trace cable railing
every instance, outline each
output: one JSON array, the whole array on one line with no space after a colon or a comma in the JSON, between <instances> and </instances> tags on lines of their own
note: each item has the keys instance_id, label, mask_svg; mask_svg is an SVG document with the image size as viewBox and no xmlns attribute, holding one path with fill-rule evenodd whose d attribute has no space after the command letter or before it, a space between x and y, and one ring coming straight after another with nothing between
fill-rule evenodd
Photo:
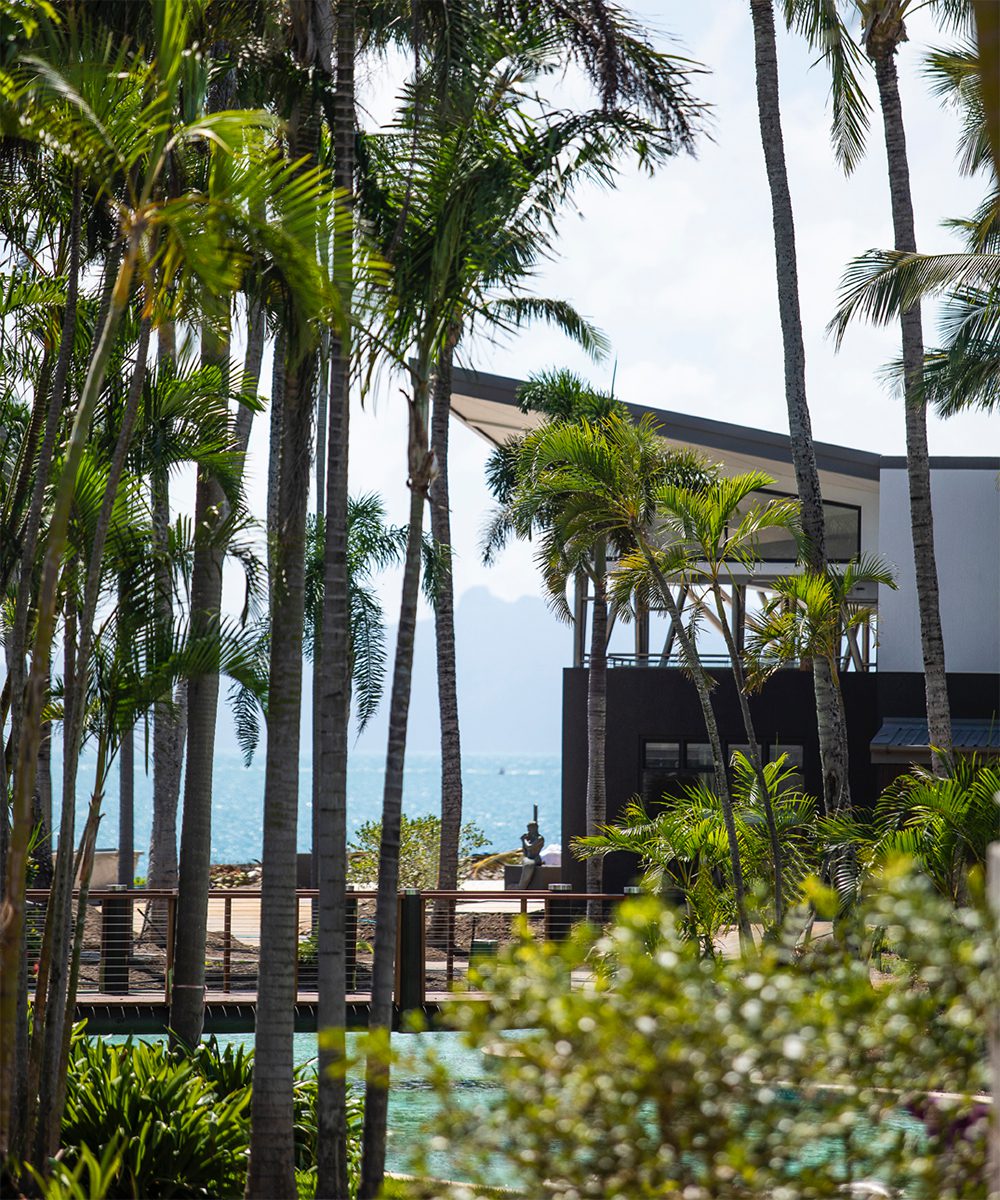
<instances>
[{"instance_id":1,"label":"cable railing","mask_svg":"<svg viewBox=\"0 0 1000 1200\"><path fill-rule=\"evenodd\" d=\"M596 906L603 918L623 897L623 893L589 894L564 890L565 884L548 891L404 891L399 894L394 999L399 1013L438 1004L470 988L470 968L526 935L541 940L559 941ZM174 970L177 891L107 888L88 892L77 997L78 1005L159 1006L170 1004ZM209 891L205 963L205 1004L255 1004L259 980L261 937L261 890L240 888ZM370 1003L372 968L376 942L375 891L347 892L345 911L348 1000L356 1006ZM316 1001L318 956L316 932L318 893L314 888L296 891L297 927L296 1003L307 1005ZM26 928L29 972L36 974L50 892L31 889L27 894Z\"/></svg>"}]
</instances>

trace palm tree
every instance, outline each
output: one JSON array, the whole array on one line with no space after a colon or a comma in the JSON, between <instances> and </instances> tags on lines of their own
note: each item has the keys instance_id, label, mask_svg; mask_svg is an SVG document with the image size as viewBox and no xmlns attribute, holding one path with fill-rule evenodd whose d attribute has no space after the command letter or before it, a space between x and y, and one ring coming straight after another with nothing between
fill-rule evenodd
<instances>
[{"instance_id":1,"label":"palm tree","mask_svg":"<svg viewBox=\"0 0 1000 1200\"><path fill-rule=\"evenodd\" d=\"M938 770L943 769L952 749L951 725L934 543L925 395L922 388L924 349L920 304L916 303L900 312L906 453L912 535L929 731ZM849 0L847 7L860 20L862 45L874 69L884 130L895 250L910 255L917 251L905 131L895 63L899 46L907 37L905 21L914 0ZM801 30L832 68L835 148L846 171L851 169L862 151L870 107L857 73L857 53L835 0L789 0L785 10L790 24ZM932 0L930 5L950 21L967 22L970 16L968 5Z\"/></svg>"},{"instance_id":2,"label":"palm tree","mask_svg":"<svg viewBox=\"0 0 1000 1200\"><path fill-rule=\"evenodd\" d=\"M989 176L989 192L972 218L955 224L966 232L966 253L934 255L872 249L849 264L842 279L840 305L830 327L840 344L850 320L861 317L880 324L899 319L902 312L929 297L943 297L944 307L939 323L943 344L924 353L922 387L926 401L943 417L973 406L992 411L1000 404L1000 306L996 300L1000 281L998 226L1000 194L986 127L983 89L978 50L969 46L931 52L926 65L936 93L960 110L963 125L958 148L960 172L969 176L983 172ZM901 361L887 369L895 384L904 374Z\"/></svg>"},{"instance_id":3,"label":"palm tree","mask_svg":"<svg viewBox=\"0 0 1000 1200\"><path fill-rule=\"evenodd\" d=\"M807 396L794 223L782 134L777 57L772 0L750 0L754 35L756 84L759 123L771 201L779 314L782 333L786 406L788 414L791 453L794 466L804 534L803 553L810 569L823 574L826 568L825 526L820 480L815 455ZM819 739L826 809L833 810L850 806L846 717L842 712L834 724L823 724ZM812 667L818 711L842 704L837 673L829 675L826 661L816 658ZM829 736L841 736L841 741L829 742ZM847 45L844 52L850 58L851 47Z\"/></svg>"},{"instance_id":4,"label":"palm tree","mask_svg":"<svg viewBox=\"0 0 1000 1200\"><path fill-rule=\"evenodd\" d=\"M755 504L752 497L775 482L762 471L752 471L738 476L716 479L699 489L669 483L659 489L656 500L661 531L672 541L671 549L685 551L680 573L687 584L704 584L714 600L716 621L726 644L748 747L746 758L756 775L759 799L765 815L771 848L776 922L782 924L785 905L781 849L759 744L750 712L743 653L737 643L722 589L726 581L735 587L732 575L734 568L752 569L758 560L760 535L770 529L798 529L799 502L777 499ZM621 581L627 584L631 581L626 569Z\"/></svg>"},{"instance_id":5,"label":"palm tree","mask_svg":"<svg viewBox=\"0 0 1000 1200\"><path fill-rule=\"evenodd\" d=\"M287 342L279 437L278 492L271 595L272 609L262 877L260 975L255 1030L255 1073L252 1103L251 1146L246 1195L255 1198L294 1195L293 1045L298 908L295 890L306 536L317 334L301 326L302 317L290 303L285 316ZM293 10L289 48L299 70L329 73L332 31L330 13L312 1ZM303 173L314 172L320 146L316 98L311 89L293 102L288 134L290 158ZM321 210L317 207L304 243L311 257L316 257Z\"/></svg>"},{"instance_id":6,"label":"palm tree","mask_svg":"<svg viewBox=\"0 0 1000 1200\"><path fill-rule=\"evenodd\" d=\"M826 661L831 678L835 678L843 640L851 631L869 624L873 614L869 607L851 600L852 590L867 583L896 588L894 574L888 565L875 556L863 556L841 568L829 567L825 575L818 575L808 570L798 575L781 577L772 584L775 594L759 614L747 616L747 653L752 665L747 677L751 687L759 687L775 670L797 661L821 658ZM843 720L844 704L824 704L817 693L817 718L820 736L835 744L846 736L846 731L835 726ZM837 815L844 810L828 810L827 815Z\"/></svg>"},{"instance_id":7,"label":"palm tree","mask_svg":"<svg viewBox=\"0 0 1000 1200\"><path fill-rule=\"evenodd\" d=\"M575 116L543 112L538 120L525 117L524 91L532 85L544 60L538 38L528 35L521 43L485 29L479 55L459 65L445 110L426 103L433 86L433 62L427 75L420 70L407 86L396 133L367 141L359 195L379 247L394 269L393 307L380 337L408 372L408 479L411 495L408 542L391 701L383 812L372 1009L372 1026L390 1028L396 920L399 832L410 679L420 574L420 535L424 503L437 471L429 439L431 381L454 323L481 312L492 285L504 279L507 265L531 226L544 229L568 188L581 177L607 179L620 152L634 146L655 161L674 147L674 129L658 129L619 111ZM373 1196L380 1187L384 1169L387 1071L373 1056L369 1064L361 1195ZM523 181L519 190L498 188L498 171Z\"/></svg>"},{"instance_id":8,"label":"palm tree","mask_svg":"<svg viewBox=\"0 0 1000 1200\"><path fill-rule=\"evenodd\" d=\"M493 0L485 4L483 15L514 31L526 24L549 35L550 53L574 61L598 93L602 109L626 108L674 131L675 148L692 150L698 127L697 106L687 89L687 65L653 48L647 36L626 11L604 4L566 5L557 0ZM455 646L453 583L450 562L445 554L437 594L435 629L441 746L441 835L438 888L451 891L457 886L458 850L462 819L463 792ZM433 536L440 546L451 548L448 478L448 443L453 359L465 330L465 322L456 322L446 338L435 375L430 441L439 471L431 491L430 517ZM492 319L517 323L541 317L558 325L596 357L603 354L603 344L568 305L526 297L504 298L492 309ZM545 247L540 243L532 250L529 241L506 267L507 285L516 289L530 273L535 258ZM468 54L471 47L459 44L466 37L475 53L476 28L459 20L449 23L450 49L441 55L445 63ZM442 69L438 103L450 103L454 79ZM601 668L595 659L590 669L596 674Z\"/></svg>"},{"instance_id":9,"label":"palm tree","mask_svg":"<svg viewBox=\"0 0 1000 1200\"><path fill-rule=\"evenodd\" d=\"M530 433L494 452L487 470L490 487L500 506L491 521L484 546L484 559L490 563L510 534L523 539L542 535L537 556L549 596L557 614L568 619L571 615L566 596L568 579L585 580L593 589L587 707L588 763L586 805L588 831L594 832L606 818L606 774L605 769L608 614L608 546L605 538L573 545L563 542L558 533L560 510L559 501L539 508L534 494L537 436ZM599 391L571 372L563 370L534 375L518 392L521 410L544 413L551 423L597 421L614 414L625 419L625 408L611 394ZM601 861L590 858L587 865L587 890L595 893L603 891L603 873Z\"/></svg>"},{"instance_id":10,"label":"palm tree","mask_svg":"<svg viewBox=\"0 0 1000 1200\"><path fill-rule=\"evenodd\" d=\"M855 894L871 875L894 860L909 858L932 882L935 889L958 905L969 904L971 870L985 870L989 845L997 839L1000 826L996 797L1000 792L1000 772L995 766L973 756L957 756L944 778L919 766L895 779L880 795L868 824L849 820L821 820L820 833L835 854L855 856L857 868L852 890Z\"/></svg>"},{"instance_id":11,"label":"palm tree","mask_svg":"<svg viewBox=\"0 0 1000 1200\"><path fill-rule=\"evenodd\" d=\"M597 835L574 839L573 851L590 859L618 851L638 855L644 870L643 884L669 898L679 894L685 907L681 928L686 937L699 941L707 957L716 954L715 940L735 915L725 815L717 794L703 782L685 787L683 796L664 796L654 816L636 799L626 806L619 821L604 827ZM794 789L796 770L783 755L760 771L739 751L732 758L734 821L747 883L768 892L774 883L771 823L777 832L790 900L801 900L803 880L818 867L815 799Z\"/></svg>"},{"instance_id":12,"label":"palm tree","mask_svg":"<svg viewBox=\"0 0 1000 1200\"><path fill-rule=\"evenodd\" d=\"M351 685L349 662L350 629L349 510L348 484L353 302L352 296L354 243L353 198L355 183L355 111L354 72L357 36L354 0L338 0L336 7L335 74L330 133L334 158L334 186L341 198L343 217L333 248L334 276L344 315L342 327L329 342L329 422L324 508L322 635L315 660L316 722L314 729L314 773L318 773L319 787L314 786L318 903L318 1026L328 1032L319 1044L317 1115L317 1196L323 1198L348 1194L347 1090L344 1071L347 973L345 919L348 731Z\"/></svg>"},{"instance_id":13,"label":"palm tree","mask_svg":"<svg viewBox=\"0 0 1000 1200\"><path fill-rule=\"evenodd\" d=\"M705 479L705 466L693 456L674 456L668 451L650 417L635 423L614 413L601 422L562 423L527 434L522 452L531 461L530 488L514 499L522 504L521 520L526 524L533 514L559 513L546 540L557 552L541 550L546 562L558 565L558 546L578 548L570 560L580 561L579 547L604 541L643 559L652 585L673 624L686 667L694 682L713 755L715 785L728 831L736 914L741 940L749 946L752 940L725 760L711 698L714 683L700 661L692 632L684 623L668 579L685 558L683 552L660 546L656 532L658 491L672 479L684 475L692 482Z\"/></svg>"}]
</instances>

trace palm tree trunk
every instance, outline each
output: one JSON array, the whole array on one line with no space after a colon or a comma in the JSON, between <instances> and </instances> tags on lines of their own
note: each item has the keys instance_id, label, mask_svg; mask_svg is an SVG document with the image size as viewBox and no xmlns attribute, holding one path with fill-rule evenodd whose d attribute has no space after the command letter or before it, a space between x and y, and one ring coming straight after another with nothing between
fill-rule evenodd
<instances>
[{"instance_id":1,"label":"palm tree trunk","mask_svg":"<svg viewBox=\"0 0 1000 1200\"><path fill-rule=\"evenodd\" d=\"M304 590L305 527L309 488L309 453L315 361L311 354L303 363L288 366L283 408L278 537L276 547L277 576L272 585L278 619L272 624L268 702L268 725L262 867L261 938L256 1029L250 1165L247 1182L247 1197L263 1199L295 1195L292 1093L294 1015L298 927L295 889Z\"/></svg>"},{"instance_id":2,"label":"palm tree trunk","mask_svg":"<svg viewBox=\"0 0 1000 1200\"><path fill-rule=\"evenodd\" d=\"M145 318L140 325L135 361L101 503L95 523L84 580L83 603L79 618L79 646L76 663L76 700L68 717L64 742L63 817L75 808L77 769L82 739L91 652L93 648L106 542L110 530L113 511L139 409L145 377L150 336L150 321ZM69 872L71 841L65 838L60 827L60 848L65 844L67 853L59 855L59 867L64 869L58 903L55 894L51 895L48 917L54 920L54 937L40 1080L39 1113L36 1154L39 1162L57 1152L61 1121L68 1040L65 1027L66 1015L73 1012L75 982L72 969L67 977L63 964L67 949L65 938L71 929L72 876Z\"/></svg>"},{"instance_id":3,"label":"palm tree trunk","mask_svg":"<svg viewBox=\"0 0 1000 1200\"><path fill-rule=\"evenodd\" d=\"M118 274L109 308L92 356L65 453L48 530L36 611L36 629L31 665L26 685L14 781L13 811L6 877L6 892L0 929L0 1155L10 1146L11 1113L10 1106L16 1069L14 1058L18 984L18 964L24 924L25 871L43 707L48 684L58 597L58 586L77 476L97 402L104 381L117 328L129 294L138 252L138 234L133 234ZM69 853L60 856L55 882L67 892L71 881ZM60 828L73 829L73 800L70 796L68 823ZM67 746L65 767L71 760L71 747ZM66 792L64 788L64 821L66 817Z\"/></svg>"},{"instance_id":4,"label":"palm tree trunk","mask_svg":"<svg viewBox=\"0 0 1000 1200\"><path fill-rule=\"evenodd\" d=\"M453 354L460 330L456 327L451 330L437 366L434 387L431 436L438 472L430 493L430 521L432 536L442 552L434 612L435 625L441 756L441 830L437 887L443 890L455 890L458 885L458 866L463 804L462 760L458 704L454 614L454 589L451 559L450 508L448 478L448 451ZM447 919L447 912L438 913L435 905L435 927Z\"/></svg>"},{"instance_id":5,"label":"palm tree trunk","mask_svg":"<svg viewBox=\"0 0 1000 1200\"><path fill-rule=\"evenodd\" d=\"M44 931L39 956L32 1019L32 1036L29 1049L26 1112L22 1131L25 1153L32 1151L34 1146L46 1025L49 984L53 959L52 950L56 935L56 912L55 895L58 875L51 881ZM63 729L72 717L77 694L77 652L76 563L72 559L64 570L63 669ZM65 841L60 830L60 849L71 855L72 844L68 836ZM64 791L62 810L64 819L66 795Z\"/></svg>"},{"instance_id":6,"label":"palm tree trunk","mask_svg":"<svg viewBox=\"0 0 1000 1200\"><path fill-rule=\"evenodd\" d=\"M433 460L428 453L426 421L428 380L414 371L414 397L410 405L408 462L411 499L390 707L377 897L370 1030L390 1032L392 1023L393 982L397 932L397 905L402 793L413 656L420 583L423 511L432 477ZM384 1180L388 1103L389 1063L380 1053L371 1053L367 1059L362 1170L359 1200L375 1200Z\"/></svg>"},{"instance_id":7,"label":"palm tree trunk","mask_svg":"<svg viewBox=\"0 0 1000 1200\"><path fill-rule=\"evenodd\" d=\"M151 831L146 885L151 889L173 889L177 882L177 809L180 791L184 730L179 709L167 699L155 702L153 729L153 795ZM169 551L170 504L169 477L163 466L154 465L150 472L150 500L155 589L155 640L157 657L161 659L167 654L173 635L173 583ZM175 329L173 322L165 322L158 327L158 372L161 379L176 360ZM150 912L151 923L160 937L165 937L165 909L157 903ZM186 697L186 690L182 682L177 691Z\"/></svg>"},{"instance_id":8,"label":"palm tree trunk","mask_svg":"<svg viewBox=\"0 0 1000 1200\"><path fill-rule=\"evenodd\" d=\"M848 767L846 750L847 740L845 712L835 659L817 655L813 659L814 694L816 703L818 735L820 740L832 748L830 756L820 761L823 774L823 795L827 814L849 812L851 803L849 790L846 783Z\"/></svg>"},{"instance_id":9,"label":"palm tree trunk","mask_svg":"<svg viewBox=\"0 0 1000 1200\"><path fill-rule=\"evenodd\" d=\"M348 1195L347 1087L344 1073L347 975L345 894L346 880L348 730L350 717L351 653L347 528L349 451L353 226L342 228L334 246L334 271L346 319L344 329L329 342L329 426L325 483L324 582L321 641L316 658L320 704L313 770L320 773L321 786L315 794L319 903L318 926L318 1026L327 1033L319 1048L317 1112L317 1200L335 1200ZM336 72L331 135L334 152L334 184L349 206L354 187L356 13L352 0L339 0L336 13Z\"/></svg>"},{"instance_id":10,"label":"palm tree trunk","mask_svg":"<svg viewBox=\"0 0 1000 1200\"><path fill-rule=\"evenodd\" d=\"M716 791L722 808L724 824L726 829L740 941L744 948L753 948L752 932L747 912L741 860L737 838L734 814L720 735L711 700L712 681L702 665L695 645L688 630L683 624L682 615L651 549L640 536L637 540L656 582L660 595L677 636L685 663L695 684L706 732L712 750Z\"/></svg>"},{"instance_id":11,"label":"palm tree trunk","mask_svg":"<svg viewBox=\"0 0 1000 1200\"><path fill-rule=\"evenodd\" d=\"M713 584L713 594L716 604L716 609L730 658L732 671L749 751L749 758L754 771L761 802L766 818L774 875L775 924L781 925L784 917L784 889L782 857L773 808L764 771L760 748L749 707L743 663L728 618L720 585L716 580Z\"/></svg>"},{"instance_id":12,"label":"palm tree trunk","mask_svg":"<svg viewBox=\"0 0 1000 1200\"><path fill-rule=\"evenodd\" d=\"M119 750L119 815L117 884L130 889L134 888L134 791L135 773L134 726L130 725L122 734ZM125 604L125 578L119 576L119 605ZM122 646L122 661L128 653L128 646ZM131 925L127 932L131 949Z\"/></svg>"},{"instance_id":13,"label":"palm tree trunk","mask_svg":"<svg viewBox=\"0 0 1000 1200\"><path fill-rule=\"evenodd\" d=\"M257 397L266 336L266 322L263 302L253 298L248 303L248 335L244 366L243 393L250 398ZM253 422L254 410L249 404L240 404L237 408L233 429L233 438L236 449L242 454L246 454Z\"/></svg>"},{"instance_id":14,"label":"palm tree trunk","mask_svg":"<svg viewBox=\"0 0 1000 1200\"><path fill-rule=\"evenodd\" d=\"M273 619L273 585L276 578L276 542L279 519L282 415L283 400L286 384L286 353L287 337L283 328L278 329L274 342L273 351L271 396L270 400L266 519L268 577L271 584L271 615Z\"/></svg>"},{"instance_id":15,"label":"palm tree trunk","mask_svg":"<svg viewBox=\"0 0 1000 1200\"><path fill-rule=\"evenodd\" d=\"M901 323L907 466L915 573L925 680L927 717L935 771L944 772L953 748L934 539L926 408L922 387L923 369L923 342L920 303L901 313ZM884 126L895 248L907 252L917 252L904 124L899 93L895 56L898 39L903 36L901 22L899 32L883 36L873 33L865 44L874 63Z\"/></svg>"},{"instance_id":16,"label":"palm tree trunk","mask_svg":"<svg viewBox=\"0 0 1000 1200\"><path fill-rule=\"evenodd\" d=\"M202 1035L204 1012L205 946L210 878L213 776L219 688L219 674L214 671L192 676L187 683L187 757L180 845L173 982L170 997L170 1027L173 1039L193 1049ZM211 640L217 637L222 595L224 551L217 536L226 498L216 477L200 470L196 484L195 505L195 545L190 588L190 638ZM206 329L203 335L202 361L227 369L229 356L228 340L221 341Z\"/></svg>"},{"instance_id":17,"label":"palm tree trunk","mask_svg":"<svg viewBox=\"0 0 1000 1200\"><path fill-rule=\"evenodd\" d=\"M169 701L158 702L154 717L154 793L147 879L148 889L172 889L177 886L178 872L177 845L177 818L187 721L187 682L182 680L177 685L172 705ZM165 926L157 907L154 926L160 936L165 934Z\"/></svg>"},{"instance_id":18,"label":"palm tree trunk","mask_svg":"<svg viewBox=\"0 0 1000 1200\"><path fill-rule=\"evenodd\" d=\"M806 561L810 569L820 574L826 573L825 527L820 480L815 455L806 388L804 350L798 284L795 232L782 133L777 56L772 0L751 0L759 124L771 199L779 314L783 346L786 404L789 422L790 446L795 472L803 529L807 539ZM827 813L850 807L846 718L831 726L819 721L819 709L843 705L838 682L814 662L814 688L817 699L818 738L824 784L824 802ZM842 729L843 741L829 741Z\"/></svg>"},{"instance_id":19,"label":"palm tree trunk","mask_svg":"<svg viewBox=\"0 0 1000 1200\"><path fill-rule=\"evenodd\" d=\"M76 333L80 266L80 236L81 202L79 183L75 180L69 233L69 264L66 305L64 309L59 352L52 378L41 448L35 466L32 490L20 555L20 571L13 626L10 635L9 656L12 743L16 749L19 742L23 696L31 590L34 584L34 570L46 493L49 483L53 459L64 417L63 413ZM45 393L40 389L35 406L41 409Z\"/></svg>"},{"instance_id":20,"label":"palm tree trunk","mask_svg":"<svg viewBox=\"0 0 1000 1200\"><path fill-rule=\"evenodd\" d=\"M260 957L251 1122L251 1145L246 1194L250 1200L295 1196L293 1108L293 1049L298 933L296 889L298 789L301 710L306 524L310 483L310 459L316 362L315 352L310 350L285 364L285 391L282 402L276 538L271 550L277 572L271 578L272 611L265 777ZM300 99L290 121L289 152L293 162L305 156L314 162L319 148L319 124L315 100L308 94Z\"/></svg>"},{"instance_id":21,"label":"palm tree trunk","mask_svg":"<svg viewBox=\"0 0 1000 1200\"><path fill-rule=\"evenodd\" d=\"M130 889L134 887L134 789L135 771L134 730L131 726L123 735L119 753L119 815L117 883Z\"/></svg>"},{"instance_id":22,"label":"palm tree trunk","mask_svg":"<svg viewBox=\"0 0 1000 1200\"><path fill-rule=\"evenodd\" d=\"M590 654L588 668L587 720L588 738L588 759L586 813L588 836L595 836L606 821L606 779L607 663L608 613L606 587L606 549L603 543L595 549ZM603 892L603 858L590 857L586 865L586 880L587 892ZM593 922L601 919L601 905L591 903L588 907L588 916Z\"/></svg>"}]
</instances>

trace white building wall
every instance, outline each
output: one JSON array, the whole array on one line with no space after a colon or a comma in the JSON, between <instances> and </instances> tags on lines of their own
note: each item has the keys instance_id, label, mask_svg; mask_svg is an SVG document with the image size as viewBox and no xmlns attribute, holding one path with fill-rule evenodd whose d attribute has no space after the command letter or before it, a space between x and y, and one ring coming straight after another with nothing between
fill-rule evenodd
<instances>
[{"instance_id":1,"label":"white building wall","mask_svg":"<svg viewBox=\"0 0 1000 1200\"><path fill-rule=\"evenodd\" d=\"M947 671L959 673L1000 673L1000 484L995 466L983 469L945 468L932 470L932 497L941 609ZM880 587L878 665L880 671L921 672L923 668L910 524L908 491L905 468L882 468L879 504L879 550L897 569L897 591Z\"/></svg>"}]
</instances>

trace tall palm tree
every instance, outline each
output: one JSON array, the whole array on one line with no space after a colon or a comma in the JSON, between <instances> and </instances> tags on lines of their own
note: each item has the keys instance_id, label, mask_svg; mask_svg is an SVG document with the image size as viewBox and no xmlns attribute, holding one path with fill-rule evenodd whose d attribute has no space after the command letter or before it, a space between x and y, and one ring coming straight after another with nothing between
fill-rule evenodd
<instances>
[{"instance_id":1,"label":"tall palm tree","mask_svg":"<svg viewBox=\"0 0 1000 1200\"><path fill-rule=\"evenodd\" d=\"M656 533L657 493L674 476L686 474L691 482L704 477L704 465L692 456L676 456L669 453L650 418L635 423L614 413L599 424L587 422L559 424L528 435L526 449L532 459L531 493L524 496L528 516L532 508L544 512L557 503L560 513L553 531L564 545L594 544L601 537L642 558L659 599L672 622L686 667L694 683L713 756L715 787L727 827L737 922L742 943L750 945L752 941L726 764L711 698L714 683L701 662L691 630L684 623L668 580L685 555L670 546L661 547Z\"/></svg>"},{"instance_id":2,"label":"tall palm tree","mask_svg":"<svg viewBox=\"0 0 1000 1200\"><path fill-rule=\"evenodd\" d=\"M987 197L969 220L951 223L965 232L966 253L933 255L872 249L850 263L842 279L839 309L830 326L840 343L852 318L862 317L881 324L900 319L901 313L928 297L943 297L944 305L939 324L943 342L925 353L922 382L925 398L943 417L971 407L994 411L1000 404L1000 185L987 134L983 82L978 49L970 44L929 53L926 68L936 93L961 113L962 127L958 148L960 170L965 175L987 174L989 186ZM895 384L905 375L899 360L887 369Z\"/></svg>"},{"instance_id":3,"label":"tall palm tree","mask_svg":"<svg viewBox=\"0 0 1000 1200\"><path fill-rule=\"evenodd\" d=\"M782 133L778 69L772 0L750 0L754 36L756 88L759 124L771 199L779 314L782 336L786 400L791 450L805 536L803 550L809 569L822 573L826 568L825 527L820 480L815 455L807 396L794 222ZM850 806L846 717L842 711L835 722L819 722L819 740L825 806L829 812ZM812 664L817 711L843 706L835 667L832 676L825 660L818 659Z\"/></svg>"},{"instance_id":4,"label":"tall palm tree","mask_svg":"<svg viewBox=\"0 0 1000 1200\"><path fill-rule=\"evenodd\" d=\"M797 529L799 503L778 498L761 503L753 501L755 495L775 482L762 471L752 471L737 476L717 479L698 489L668 483L660 488L655 499L662 532L673 541L672 549L686 552L679 571L686 583L706 586L715 605L716 623L724 636L747 742L746 757L757 779L759 801L765 816L771 849L776 923L781 924L784 914L784 872L780 844L760 747L749 706L748 690L742 648L738 645L722 588L727 582L734 586L733 572L735 568L752 569L759 560L760 535L772 529ZM621 579L626 585L630 582L627 570Z\"/></svg>"},{"instance_id":5,"label":"tall palm tree","mask_svg":"<svg viewBox=\"0 0 1000 1200\"><path fill-rule=\"evenodd\" d=\"M851 169L862 151L870 107L857 72L857 53L841 12L842 7L859 21L864 52L874 69L885 140L895 250L910 255L917 251L905 131L896 64L897 49L907 38L905 22L915 0L849 0L842 6L834 0L786 0L788 22L801 31L832 67L835 148L846 171ZM938 770L943 770L952 748L951 723L935 554L925 396L922 386L924 350L920 304L916 303L900 312L907 475L929 733ZM948 21L966 24L972 16L967 4L942 0L931 0L930 6Z\"/></svg>"},{"instance_id":6,"label":"tall palm tree","mask_svg":"<svg viewBox=\"0 0 1000 1200\"><path fill-rule=\"evenodd\" d=\"M336 7L335 72L330 132L334 158L334 186L341 199L343 218L333 247L334 275L344 315L342 327L329 341L329 422L324 507L322 632L315 661L314 684L317 694L317 721L314 730L314 770L320 781L314 791L318 893L318 1026L327 1031L319 1046L319 1080L317 1102L317 1197L324 1198L348 1194L347 1090L344 1072L347 980L345 896L347 863L347 764L350 693L349 508L348 485L352 345L352 267L354 252L353 196L355 185L355 110L354 73L357 36L354 0L338 0Z\"/></svg>"},{"instance_id":7,"label":"tall palm tree","mask_svg":"<svg viewBox=\"0 0 1000 1200\"><path fill-rule=\"evenodd\" d=\"M592 589L590 649L588 661L587 727L588 757L586 807L588 832L594 833L606 819L606 709L608 618L608 546L605 538L571 544L562 541L557 534L559 503L539 508L533 493L537 436L529 433L495 451L487 470L488 482L499 506L488 528L484 548L485 561L490 562L510 535L523 538L542 535L537 555L549 595L557 614L568 619L571 615L566 599L567 579L585 580ZM625 408L611 395L594 388L571 372L565 370L536 374L519 391L521 410L543 413L551 422L598 421L613 414L625 418ZM603 891L603 864L596 858L587 862L587 891L597 893Z\"/></svg>"},{"instance_id":8,"label":"tall palm tree","mask_svg":"<svg viewBox=\"0 0 1000 1200\"><path fill-rule=\"evenodd\" d=\"M408 367L408 474L412 505L390 713L373 977L373 1025L390 1028L400 816L412 658L420 574L420 535L424 503L437 471L429 440L431 382L453 324L481 312L494 284L503 281L512 257L524 249L528 232L546 228L571 184L584 177L608 179L620 153L635 147L652 162L674 149L674 134L619 112L565 115L542 108L540 118L527 118L523 102L546 60L546 42L526 33L520 43L485 29L480 54L459 66L446 110L428 105L428 79L421 71L407 86L395 133L365 142L366 163L359 194L378 245L394 269L394 306L381 338ZM385 1069L371 1058L365 1113L366 1127L362 1195L373 1196L382 1184L386 1110ZM522 182L519 189L500 187L504 173Z\"/></svg>"},{"instance_id":9,"label":"tall palm tree","mask_svg":"<svg viewBox=\"0 0 1000 1200\"><path fill-rule=\"evenodd\" d=\"M573 61L588 79L602 109L626 109L675 131L676 148L692 149L698 128L697 107L687 88L687 64L652 47L647 34L626 10L602 2L572 6L557 0L486 0L480 19L494 19L503 27L514 31L526 24L547 34L553 55ZM463 794L455 644L453 581L450 560L445 554L438 583L435 626L441 753L441 838L437 887L452 891L457 885ZM443 346L435 377L430 439L439 472L431 491L430 517L433 536L440 546L451 548L448 478L448 443L453 359L465 330L463 322L456 322ZM499 304L493 314L521 321L541 317L554 322L596 356L604 351L567 306L524 298ZM474 17L448 22L449 49L440 56L445 63L468 54L467 38L474 50L477 34ZM510 262L508 285L517 286L530 272L531 260ZM447 91L455 79L442 68L440 103L451 102ZM599 674L601 664L595 659L590 669Z\"/></svg>"},{"instance_id":10,"label":"tall palm tree","mask_svg":"<svg viewBox=\"0 0 1000 1200\"><path fill-rule=\"evenodd\" d=\"M255 1074L252 1104L250 1159L246 1195L253 1198L294 1195L293 1041L298 912L295 890L303 637L305 601L305 556L318 333L290 298L284 317L287 338L282 399L275 541L272 547L270 666L262 864L261 953L255 1041ZM331 8L316 0L291 9L288 48L304 83L306 74L328 79L332 71L333 33ZM320 145L318 88L311 83L292 102L288 133L289 155L296 173L316 179ZM335 299L319 253L318 238L333 207L331 195L323 193L312 208L310 223L301 230L303 256L326 301L325 319L331 318Z\"/></svg>"}]
</instances>

